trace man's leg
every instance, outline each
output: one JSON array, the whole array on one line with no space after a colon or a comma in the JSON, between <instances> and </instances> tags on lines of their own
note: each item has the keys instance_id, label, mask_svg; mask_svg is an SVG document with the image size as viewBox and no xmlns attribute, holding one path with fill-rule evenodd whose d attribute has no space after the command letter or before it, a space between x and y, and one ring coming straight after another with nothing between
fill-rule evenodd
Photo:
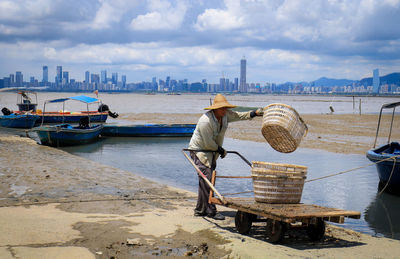
<instances>
[{"instance_id":1,"label":"man's leg","mask_svg":"<svg viewBox=\"0 0 400 259\"><path fill-rule=\"evenodd\" d=\"M198 197L197 204L195 210L195 215L199 216L214 215L216 214L216 206L213 204L208 204L210 189L211 189L201 176L199 176L199 180ZM206 177L211 182L211 178L213 169L211 168L206 167L197 157L194 152L190 152L191 157L193 160L195 164L199 169Z\"/></svg>"}]
</instances>

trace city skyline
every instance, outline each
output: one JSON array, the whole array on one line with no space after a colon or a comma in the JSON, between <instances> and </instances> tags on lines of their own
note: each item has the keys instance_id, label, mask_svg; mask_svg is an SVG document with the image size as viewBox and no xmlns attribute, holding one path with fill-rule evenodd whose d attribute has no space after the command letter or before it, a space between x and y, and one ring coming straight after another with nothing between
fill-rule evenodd
<instances>
[{"instance_id":1,"label":"city skyline","mask_svg":"<svg viewBox=\"0 0 400 259\"><path fill-rule=\"evenodd\" d=\"M400 15L400 0L382 1L375 0L337 1L216 1L172 1L158 0L138 1L110 0L64 1L17 1L1 0L0 8L0 77L22 70L29 77L41 78L43 64L49 67L49 79L53 79L54 68L61 64L76 80L83 81L85 76L79 72L88 70L98 73L102 70L124 74L130 82L150 81L155 74L160 78L185 78L194 82L207 78L217 83L223 70L226 78L240 77L240 67L236 64L241 57L247 56L247 82L272 82L276 83L310 81L320 77L357 79L372 76L372 70L378 66L382 75L400 70Z\"/></svg>"}]
</instances>

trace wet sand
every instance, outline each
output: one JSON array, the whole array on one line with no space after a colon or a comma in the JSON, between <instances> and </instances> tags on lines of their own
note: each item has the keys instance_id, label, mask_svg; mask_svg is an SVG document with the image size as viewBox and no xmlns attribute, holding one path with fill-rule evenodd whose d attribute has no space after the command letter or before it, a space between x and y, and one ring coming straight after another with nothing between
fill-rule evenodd
<instances>
[{"instance_id":1,"label":"wet sand","mask_svg":"<svg viewBox=\"0 0 400 259\"><path fill-rule=\"evenodd\" d=\"M220 221L192 216L196 198L195 194L152 182L129 172L96 163L54 148L38 145L33 140L23 137L0 134L0 258L87 258L140 258L188 256L214 258L341 258L348 257L371 258L396 258L400 252L400 240L373 237L329 224L324 239L318 242L310 242L305 233L300 231L290 231L280 245L271 245L264 239L264 226L258 222L248 236L238 234L235 229L234 218L235 212L224 207L219 207L219 211L226 216L226 220ZM302 116L310 127L307 135L300 147L321 148L334 152L363 153L369 149L374 138L377 116L371 115L308 115ZM121 119L159 123L195 123L200 115L160 114L122 114ZM265 141L260 133L262 118L257 118L248 123L238 122L230 125L227 137L257 141ZM397 131L392 139L400 139ZM333 147L326 148L326 143Z\"/></svg>"}]
</instances>

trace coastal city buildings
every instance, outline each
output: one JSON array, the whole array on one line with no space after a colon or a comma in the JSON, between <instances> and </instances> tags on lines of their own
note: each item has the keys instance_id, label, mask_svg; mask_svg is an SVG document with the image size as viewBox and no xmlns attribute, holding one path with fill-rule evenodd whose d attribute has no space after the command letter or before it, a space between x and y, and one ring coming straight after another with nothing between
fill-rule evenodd
<instances>
[{"instance_id":1,"label":"coastal city buildings","mask_svg":"<svg viewBox=\"0 0 400 259\"><path fill-rule=\"evenodd\" d=\"M151 82L144 82L128 83L126 74L119 77L118 72L112 72L110 79L106 70L101 70L99 74L88 71L83 72L85 80L81 82L71 78L69 71L63 70L63 66L56 66L55 73L55 77L53 83L49 79L49 70L47 65L42 66L43 73L41 81L31 76L28 82L23 81L23 73L19 71L4 78L0 79L0 88L17 87L39 87L51 91L88 91L139 92L207 92L214 93L218 92L229 93L236 93L283 94L396 94L400 94L400 73L394 73L379 77L379 69L373 69L373 77L359 80L333 79L323 78L310 82L276 84L271 82L259 83L247 83L247 61L244 56L240 61L239 71L239 77L234 77L232 81L223 72L217 83L209 83L207 79L202 79L201 82L190 82L186 79L175 79L169 76L164 79L153 77Z\"/></svg>"}]
</instances>

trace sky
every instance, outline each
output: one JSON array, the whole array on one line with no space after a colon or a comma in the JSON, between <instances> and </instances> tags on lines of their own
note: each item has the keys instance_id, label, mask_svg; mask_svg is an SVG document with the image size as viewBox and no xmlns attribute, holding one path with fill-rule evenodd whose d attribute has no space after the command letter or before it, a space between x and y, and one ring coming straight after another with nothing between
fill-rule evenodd
<instances>
[{"instance_id":1,"label":"sky","mask_svg":"<svg viewBox=\"0 0 400 259\"><path fill-rule=\"evenodd\" d=\"M222 76L231 80L240 75L240 61L244 56L247 61L247 83L274 83L312 81L322 77L357 80L372 76L372 70L378 67L381 75L400 71L400 0L263 0L224 1L210 0L66 0L0 0L0 79L21 70L27 82L32 75L41 82L43 65L49 66L49 80L54 81L56 66L61 65L64 71L69 71L70 77L83 82L85 71L100 74L101 70L106 70L109 78L113 72L127 76L127 82L151 81L152 77L165 80L166 76L179 80L186 79L194 83L205 79L211 83L217 83Z\"/></svg>"}]
</instances>

